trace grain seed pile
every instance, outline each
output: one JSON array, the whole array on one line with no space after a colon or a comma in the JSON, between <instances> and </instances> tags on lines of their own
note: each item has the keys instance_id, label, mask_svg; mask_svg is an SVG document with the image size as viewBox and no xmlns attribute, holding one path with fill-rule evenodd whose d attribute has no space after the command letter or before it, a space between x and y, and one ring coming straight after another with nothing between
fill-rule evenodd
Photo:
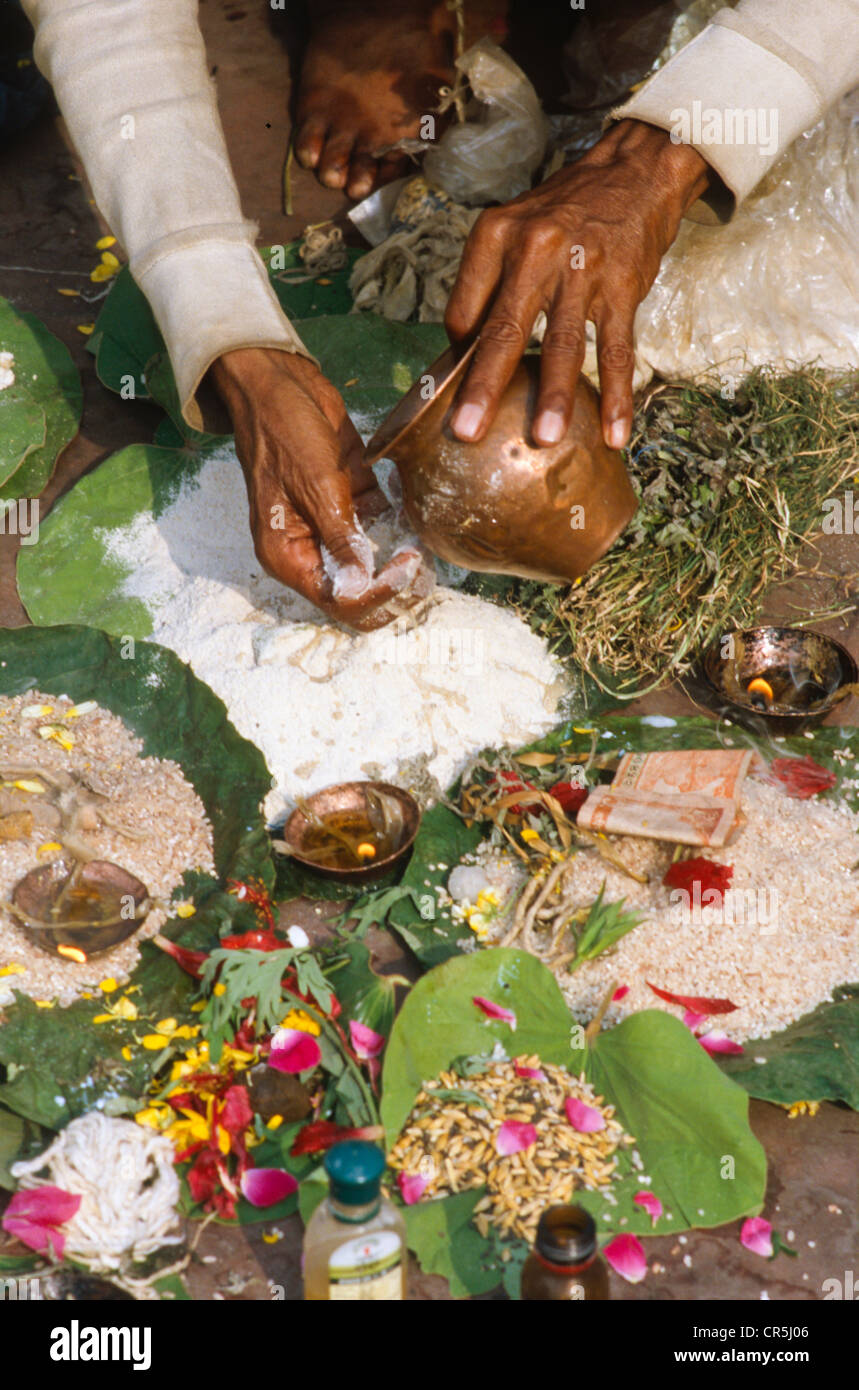
<instances>
[{"instance_id":1,"label":"grain seed pile","mask_svg":"<svg viewBox=\"0 0 859 1390\"><path fill-rule=\"evenodd\" d=\"M839 802L792 799L776 786L748 777L741 792L745 827L728 846L697 851L716 863L732 866L731 886L720 906L683 906L662 881L673 859L673 845L634 836L607 835L605 842L643 882L613 866L591 848L574 853L565 876L555 874L554 890L512 944L528 949L551 965L574 1017L584 1024L594 1017L611 983L627 987L624 996L610 1004L604 1019L609 1027L642 1008L666 1008L678 1015L682 1011L658 999L646 982L676 993L728 999L737 1007L717 1020L727 1037L738 1043L775 1034L829 999L839 984L859 982L859 848L859 816ZM496 946L508 940L527 873L509 852L483 842L469 861L484 874L479 898L447 907L474 932L474 945ZM570 973L568 966L576 915L595 900L605 882L605 900L619 902L644 918L616 946Z\"/></svg>"},{"instance_id":2,"label":"grain seed pile","mask_svg":"<svg viewBox=\"0 0 859 1390\"><path fill-rule=\"evenodd\" d=\"M493 1227L502 1235L533 1241L541 1211L548 1205L571 1202L575 1190L609 1190L617 1169L617 1149L635 1142L588 1083L535 1056L497 1063L482 1074L461 1078L452 1072L442 1072L437 1081L425 1082L400 1137L388 1156L389 1165L407 1176L417 1175L426 1181L421 1195L428 1198L444 1196L486 1185L487 1191L475 1207L475 1224L484 1238ZM575 1129L567 1111L568 1101L588 1107L588 1132Z\"/></svg>"},{"instance_id":3,"label":"grain seed pile","mask_svg":"<svg viewBox=\"0 0 859 1390\"><path fill-rule=\"evenodd\" d=\"M83 963L59 958L30 942L6 906L16 882L30 871L62 858L71 850L79 859L101 859L120 865L146 885L150 899L165 904L187 870L213 871L213 836L202 802L175 762L141 755L142 742L117 717L91 700L75 706L67 697L28 692L24 695L0 699L0 1006L13 1002L13 988L38 1000L66 1005L108 976L123 983L138 961L138 941L154 935L169 915L157 904L134 935L108 952Z\"/></svg>"}]
</instances>

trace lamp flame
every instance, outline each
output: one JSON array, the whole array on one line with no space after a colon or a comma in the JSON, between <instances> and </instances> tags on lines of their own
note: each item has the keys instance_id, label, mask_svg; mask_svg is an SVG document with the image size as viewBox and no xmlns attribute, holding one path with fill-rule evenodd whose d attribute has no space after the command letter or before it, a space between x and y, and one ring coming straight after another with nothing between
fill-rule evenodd
<instances>
[{"instance_id":1,"label":"lamp flame","mask_svg":"<svg viewBox=\"0 0 859 1390\"><path fill-rule=\"evenodd\" d=\"M62 944L57 945L57 953L76 963L87 963L87 957L85 952L75 947Z\"/></svg>"},{"instance_id":2,"label":"lamp flame","mask_svg":"<svg viewBox=\"0 0 859 1390\"><path fill-rule=\"evenodd\" d=\"M761 707L768 707L774 702L774 693L772 687L763 677L758 677L751 680L746 688L749 695L760 697L760 699L752 702L763 705Z\"/></svg>"}]
</instances>

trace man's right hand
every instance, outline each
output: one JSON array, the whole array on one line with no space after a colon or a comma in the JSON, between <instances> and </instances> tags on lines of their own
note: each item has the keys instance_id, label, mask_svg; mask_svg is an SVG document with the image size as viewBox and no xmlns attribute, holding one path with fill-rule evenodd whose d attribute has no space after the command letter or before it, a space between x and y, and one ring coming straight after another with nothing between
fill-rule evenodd
<instances>
[{"instance_id":1,"label":"man's right hand","mask_svg":"<svg viewBox=\"0 0 859 1390\"><path fill-rule=\"evenodd\" d=\"M338 392L310 360L300 355L266 348L246 348L225 353L210 368L212 380L230 414L234 427L237 453L246 477L255 550L265 571L303 595L332 617L362 631L380 627L414 604L429 591L433 582L417 549L405 550L394 556L376 577L373 573L373 551L355 513L366 519L383 509L385 501L371 470L363 461L363 446Z\"/></svg>"}]
</instances>

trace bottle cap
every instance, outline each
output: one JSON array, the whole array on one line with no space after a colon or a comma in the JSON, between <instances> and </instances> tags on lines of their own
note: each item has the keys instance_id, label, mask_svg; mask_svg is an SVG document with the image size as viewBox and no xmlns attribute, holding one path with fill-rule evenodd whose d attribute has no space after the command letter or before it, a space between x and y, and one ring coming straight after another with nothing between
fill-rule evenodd
<instances>
[{"instance_id":1,"label":"bottle cap","mask_svg":"<svg viewBox=\"0 0 859 1390\"><path fill-rule=\"evenodd\" d=\"M330 1196L341 1205L358 1207L369 1205L379 1197L381 1177L385 1167L385 1158L380 1148L373 1143L359 1140L348 1140L331 1147L324 1159L324 1167L330 1182Z\"/></svg>"},{"instance_id":2,"label":"bottle cap","mask_svg":"<svg viewBox=\"0 0 859 1390\"><path fill-rule=\"evenodd\" d=\"M591 1259L596 1252L596 1226L590 1214L578 1205L558 1205L547 1208L540 1216L535 1243L537 1252L554 1265L578 1265Z\"/></svg>"}]
</instances>

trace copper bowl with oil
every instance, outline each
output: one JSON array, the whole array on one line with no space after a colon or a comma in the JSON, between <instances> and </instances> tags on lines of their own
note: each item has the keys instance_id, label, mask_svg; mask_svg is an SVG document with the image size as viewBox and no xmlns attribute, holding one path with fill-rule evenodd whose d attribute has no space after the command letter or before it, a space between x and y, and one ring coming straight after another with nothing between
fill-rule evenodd
<instances>
[{"instance_id":1,"label":"copper bowl with oil","mask_svg":"<svg viewBox=\"0 0 859 1390\"><path fill-rule=\"evenodd\" d=\"M755 731L778 735L797 734L820 723L837 705L851 695L859 674L855 660L840 643L818 632L795 628L763 626L725 634L704 653L700 668L708 703L724 716Z\"/></svg>"},{"instance_id":2,"label":"copper bowl with oil","mask_svg":"<svg viewBox=\"0 0 859 1390\"><path fill-rule=\"evenodd\" d=\"M282 835L283 848L295 860L316 873L348 883L368 881L383 875L404 859L414 843L421 819L420 806L414 797L394 784L378 781L354 781L327 787L301 801L286 821Z\"/></svg>"},{"instance_id":3,"label":"copper bowl with oil","mask_svg":"<svg viewBox=\"0 0 859 1390\"><path fill-rule=\"evenodd\" d=\"M405 510L420 539L440 558L471 570L510 574L564 585L579 578L607 551L633 517L639 503L619 452L609 449L602 439L598 394L582 375L578 380L570 426L561 441L553 446L536 446L530 432L539 383L539 356L524 356L503 396L498 412L484 439L475 443L461 443L449 429L457 392L477 346L475 342L463 356L448 348L403 397L367 445L366 460L394 459L401 479Z\"/></svg>"},{"instance_id":4,"label":"copper bowl with oil","mask_svg":"<svg viewBox=\"0 0 859 1390\"><path fill-rule=\"evenodd\" d=\"M151 907L147 888L140 880L119 865L107 861L71 862L58 858L50 863L30 871L15 886L11 895L14 916L29 940L40 947L70 961L80 963L113 949L136 931Z\"/></svg>"}]
</instances>

